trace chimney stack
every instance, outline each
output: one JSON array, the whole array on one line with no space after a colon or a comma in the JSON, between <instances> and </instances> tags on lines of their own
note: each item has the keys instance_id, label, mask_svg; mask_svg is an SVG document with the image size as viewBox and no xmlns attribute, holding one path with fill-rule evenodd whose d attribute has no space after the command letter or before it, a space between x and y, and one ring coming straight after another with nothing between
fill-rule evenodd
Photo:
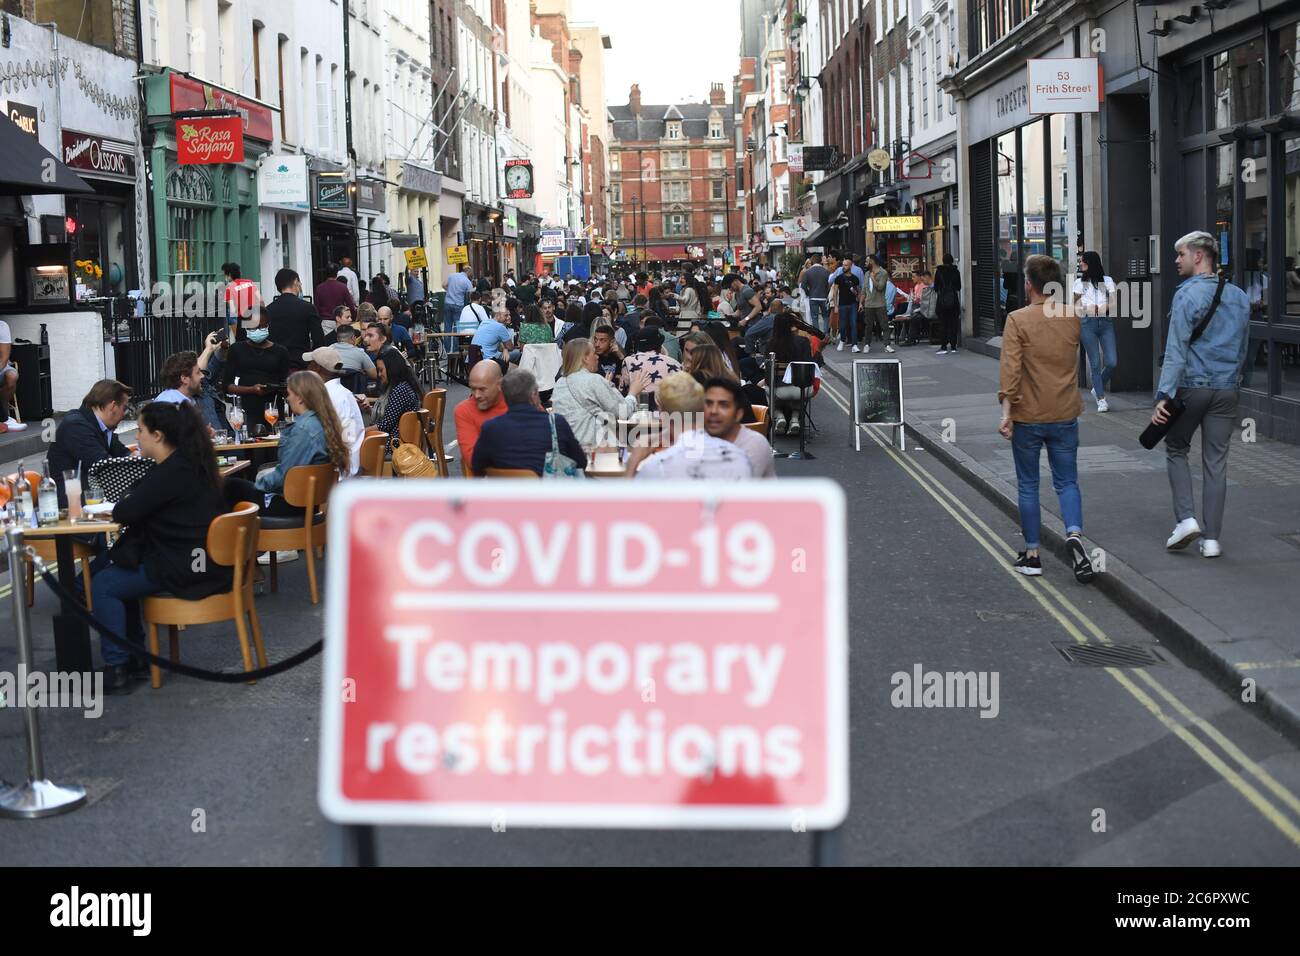
<instances>
[{"instance_id":1,"label":"chimney stack","mask_svg":"<svg viewBox=\"0 0 1300 956\"><path fill-rule=\"evenodd\" d=\"M631 112L634 117L639 117L641 113L641 92L638 84L634 83L631 87L629 94L629 105Z\"/></svg>"},{"instance_id":2,"label":"chimney stack","mask_svg":"<svg viewBox=\"0 0 1300 956\"><path fill-rule=\"evenodd\" d=\"M726 95L723 83L712 83L710 93L710 104L716 106L726 104Z\"/></svg>"}]
</instances>

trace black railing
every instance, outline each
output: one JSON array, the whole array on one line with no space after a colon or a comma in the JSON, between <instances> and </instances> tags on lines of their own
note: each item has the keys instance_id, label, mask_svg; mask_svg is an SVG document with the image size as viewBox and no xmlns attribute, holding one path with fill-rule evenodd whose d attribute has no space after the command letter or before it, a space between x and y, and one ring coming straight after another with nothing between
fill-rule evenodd
<instances>
[{"instance_id":1,"label":"black railing","mask_svg":"<svg viewBox=\"0 0 1300 956\"><path fill-rule=\"evenodd\" d=\"M136 399L150 398L159 392L158 374L169 355L184 351L202 352L205 338L209 333L226 328L223 315L194 316L152 315L150 301L119 297L101 300L96 304L103 317L105 341L111 345L115 366L114 377L131 388Z\"/></svg>"}]
</instances>

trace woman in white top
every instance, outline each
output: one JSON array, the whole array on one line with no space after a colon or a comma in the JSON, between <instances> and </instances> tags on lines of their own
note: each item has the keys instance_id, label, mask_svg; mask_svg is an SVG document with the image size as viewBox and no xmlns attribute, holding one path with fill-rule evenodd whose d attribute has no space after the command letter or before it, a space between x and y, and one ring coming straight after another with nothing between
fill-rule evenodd
<instances>
[{"instance_id":1,"label":"woman in white top","mask_svg":"<svg viewBox=\"0 0 1300 956\"><path fill-rule=\"evenodd\" d=\"M639 370L632 378L626 398L605 376L599 374L599 359L589 338L574 338L563 347L561 374L552 393L552 410L567 421L579 443L585 448L595 448L602 444L617 444L617 421L629 418L636 409L638 396L649 384L649 369Z\"/></svg>"},{"instance_id":2,"label":"woman in white top","mask_svg":"<svg viewBox=\"0 0 1300 956\"><path fill-rule=\"evenodd\" d=\"M1073 304L1080 321L1080 336L1086 352L1091 372L1092 388L1099 412L1108 412L1108 406L1105 396L1105 387L1117 366L1117 351L1114 324L1116 289L1113 279L1105 274L1098 252L1086 250L1079 259L1080 273L1073 283Z\"/></svg>"}]
</instances>

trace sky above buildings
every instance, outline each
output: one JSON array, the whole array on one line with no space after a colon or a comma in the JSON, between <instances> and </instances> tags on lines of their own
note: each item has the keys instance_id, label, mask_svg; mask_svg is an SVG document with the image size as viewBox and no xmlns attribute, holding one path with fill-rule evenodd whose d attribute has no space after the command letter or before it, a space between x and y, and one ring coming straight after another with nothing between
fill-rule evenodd
<instances>
[{"instance_id":1,"label":"sky above buildings","mask_svg":"<svg viewBox=\"0 0 1300 956\"><path fill-rule=\"evenodd\" d=\"M625 104L631 83L640 83L643 103L707 102L711 83L722 82L730 98L732 81L739 65L741 34L738 0L651 0L647 3L623 0L572 0L573 21L595 23L611 37L612 49L605 51L606 89L610 104Z\"/></svg>"}]
</instances>

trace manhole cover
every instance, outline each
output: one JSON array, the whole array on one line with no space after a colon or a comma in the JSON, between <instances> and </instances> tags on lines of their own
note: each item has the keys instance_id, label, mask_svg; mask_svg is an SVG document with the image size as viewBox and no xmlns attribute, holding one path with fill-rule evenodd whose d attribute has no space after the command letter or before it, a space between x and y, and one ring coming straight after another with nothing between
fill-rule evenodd
<instances>
[{"instance_id":1,"label":"manhole cover","mask_svg":"<svg viewBox=\"0 0 1300 956\"><path fill-rule=\"evenodd\" d=\"M1093 667L1140 667L1169 663L1152 645L1144 644L1057 643L1053 645L1069 663L1080 666Z\"/></svg>"}]
</instances>

